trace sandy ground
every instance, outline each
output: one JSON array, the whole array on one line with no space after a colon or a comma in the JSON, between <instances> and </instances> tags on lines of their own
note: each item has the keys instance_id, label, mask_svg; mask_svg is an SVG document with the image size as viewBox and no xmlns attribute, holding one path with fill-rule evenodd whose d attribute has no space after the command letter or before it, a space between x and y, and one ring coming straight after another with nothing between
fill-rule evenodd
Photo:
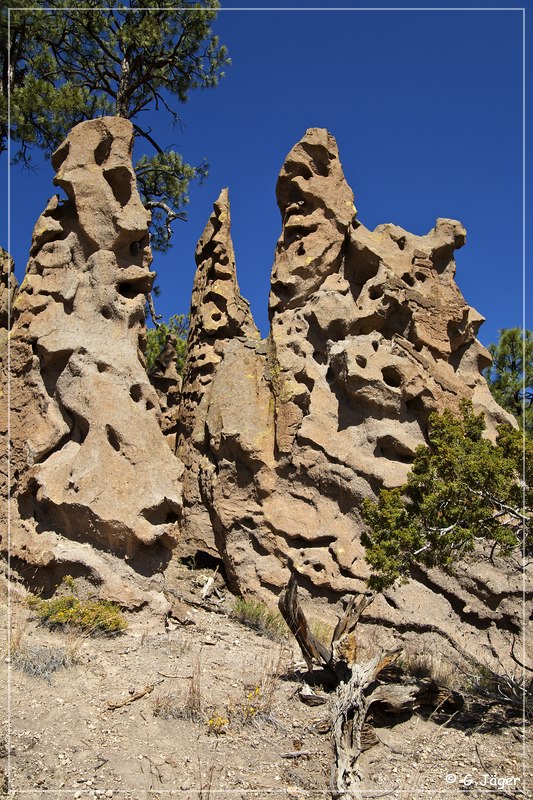
<instances>
[{"instance_id":1,"label":"sandy ground","mask_svg":"<svg viewBox=\"0 0 533 800\"><path fill-rule=\"evenodd\" d=\"M36 623L18 590L11 593L11 624L14 649L64 656L73 663L42 675L29 674L6 655L7 608L4 586L0 610L6 684L0 734L0 796L8 793L6 774L10 771L9 796L35 800L42 798L120 798L126 800L153 798L236 800L255 798L328 798L332 749L329 732L324 732L327 706L309 707L299 700L301 656L290 641L272 642L231 618L231 595L216 612L186 606L187 624L166 625L161 618L130 614L128 630L115 638L89 637L48 630ZM519 727L504 727L483 733L478 726L460 727L450 717L424 718L415 714L376 729L381 742L363 753L360 762L366 797L389 797L404 800L435 798L532 797L532 785L525 785L531 770ZM181 578L184 591L193 588L198 576L184 568Z\"/></svg>"}]
</instances>

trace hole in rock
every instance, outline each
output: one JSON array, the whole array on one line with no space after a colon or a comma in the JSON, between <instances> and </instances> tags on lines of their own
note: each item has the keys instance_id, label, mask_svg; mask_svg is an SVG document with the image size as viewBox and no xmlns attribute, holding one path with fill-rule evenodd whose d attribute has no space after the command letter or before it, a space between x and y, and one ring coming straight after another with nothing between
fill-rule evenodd
<instances>
[{"instance_id":1,"label":"hole in rock","mask_svg":"<svg viewBox=\"0 0 533 800\"><path fill-rule=\"evenodd\" d=\"M130 170L124 166L118 166L104 171L104 177L110 186L114 196L117 201L123 207L129 202L132 192L131 184L132 180L132 176Z\"/></svg>"},{"instance_id":2,"label":"hole in rock","mask_svg":"<svg viewBox=\"0 0 533 800\"><path fill-rule=\"evenodd\" d=\"M391 435L388 435L378 438L374 452L375 456L402 463L412 463L414 456L412 451L395 437Z\"/></svg>"},{"instance_id":3,"label":"hole in rock","mask_svg":"<svg viewBox=\"0 0 533 800\"><path fill-rule=\"evenodd\" d=\"M374 341L372 342L372 346L375 352L376 351L377 351L379 347L379 343L378 341Z\"/></svg>"},{"instance_id":4,"label":"hole in rock","mask_svg":"<svg viewBox=\"0 0 533 800\"><path fill-rule=\"evenodd\" d=\"M71 434L71 440L79 444L83 444L88 434L89 430L89 426L86 420L80 417L77 417L73 426Z\"/></svg>"},{"instance_id":5,"label":"hole in rock","mask_svg":"<svg viewBox=\"0 0 533 800\"><path fill-rule=\"evenodd\" d=\"M190 569L205 569L218 570L225 580L225 573L222 560L204 551L199 550L192 554L181 558L181 563L188 567Z\"/></svg>"},{"instance_id":6,"label":"hole in rock","mask_svg":"<svg viewBox=\"0 0 533 800\"><path fill-rule=\"evenodd\" d=\"M412 275L411 275L407 272L402 275L402 280L407 284L412 287L415 285L415 280Z\"/></svg>"},{"instance_id":7,"label":"hole in rock","mask_svg":"<svg viewBox=\"0 0 533 800\"><path fill-rule=\"evenodd\" d=\"M155 505L142 511L142 515L147 521L153 525L171 524L179 521L180 517L174 505L165 497Z\"/></svg>"},{"instance_id":8,"label":"hole in rock","mask_svg":"<svg viewBox=\"0 0 533 800\"><path fill-rule=\"evenodd\" d=\"M106 134L102 140L95 149L94 154L95 161L98 166L102 165L108 158L111 150L111 146L113 141L113 137L110 133L106 133Z\"/></svg>"},{"instance_id":9,"label":"hole in rock","mask_svg":"<svg viewBox=\"0 0 533 800\"><path fill-rule=\"evenodd\" d=\"M345 277L351 284L353 293L356 300L359 295L362 286L377 275L381 265L381 261L378 255L365 247L349 241L347 249L345 261Z\"/></svg>"},{"instance_id":10,"label":"hole in rock","mask_svg":"<svg viewBox=\"0 0 533 800\"><path fill-rule=\"evenodd\" d=\"M397 367L393 366L387 366L382 369L382 373L384 382L389 386L395 388L401 386L402 382L402 376L400 372Z\"/></svg>"},{"instance_id":11,"label":"hole in rock","mask_svg":"<svg viewBox=\"0 0 533 800\"><path fill-rule=\"evenodd\" d=\"M221 313L219 312L214 312L212 315L212 320L216 322L219 321L222 317Z\"/></svg>"},{"instance_id":12,"label":"hole in rock","mask_svg":"<svg viewBox=\"0 0 533 800\"><path fill-rule=\"evenodd\" d=\"M139 402L142 398L142 388L140 384L134 384L130 389L130 395L134 402Z\"/></svg>"},{"instance_id":13,"label":"hole in rock","mask_svg":"<svg viewBox=\"0 0 533 800\"><path fill-rule=\"evenodd\" d=\"M140 294L144 294L147 290L147 281L149 280L148 276L139 278L136 280L122 282L117 285L117 290L120 295L128 299L133 299Z\"/></svg>"},{"instance_id":14,"label":"hole in rock","mask_svg":"<svg viewBox=\"0 0 533 800\"><path fill-rule=\"evenodd\" d=\"M127 320L129 329L136 327L139 323L144 325L145 318L145 314L143 306L139 306L129 311Z\"/></svg>"},{"instance_id":15,"label":"hole in rock","mask_svg":"<svg viewBox=\"0 0 533 800\"><path fill-rule=\"evenodd\" d=\"M111 319L113 315L112 309L108 306L104 306L101 310L101 315L106 319Z\"/></svg>"},{"instance_id":16,"label":"hole in rock","mask_svg":"<svg viewBox=\"0 0 533 800\"><path fill-rule=\"evenodd\" d=\"M120 442L119 438L117 434L112 427L108 424L106 424L106 433L108 441L115 451L120 452Z\"/></svg>"},{"instance_id":17,"label":"hole in rock","mask_svg":"<svg viewBox=\"0 0 533 800\"><path fill-rule=\"evenodd\" d=\"M150 400L147 400L146 403L146 408L147 410L151 410L155 408L155 407L154 403Z\"/></svg>"},{"instance_id":18,"label":"hole in rock","mask_svg":"<svg viewBox=\"0 0 533 800\"><path fill-rule=\"evenodd\" d=\"M109 368L110 367L106 364L102 362L97 362L97 369L99 373L103 373L107 371Z\"/></svg>"},{"instance_id":19,"label":"hole in rock","mask_svg":"<svg viewBox=\"0 0 533 800\"><path fill-rule=\"evenodd\" d=\"M303 256L304 254L305 256L305 248L302 242L300 244L297 250L297 255Z\"/></svg>"},{"instance_id":20,"label":"hole in rock","mask_svg":"<svg viewBox=\"0 0 533 800\"><path fill-rule=\"evenodd\" d=\"M38 355L42 380L48 395L54 397L58 380L64 371L69 361L73 351L69 349L61 351L48 351L37 345L34 351Z\"/></svg>"},{"instance_id":21,"label":"hole in rock","mask_svg":"<svg viewBox=\"0 0 533 800\"><path fill-rule=\"evenodd\" d=\"M300 161L287 161L285 165L285 170L289 173L291 178L298 176L302 177L306 180L312 179L313 174L310 168L304 163Z\"/></svg>"},{"instance_id":22,"label":"hole in rock","mask_svg":"<svg viewBox=\"0 0 533 800\"><path fill-rule=\"evenodd\" d=\"M383 295L383 287L379 286L372 286L369 290L369 296L371 300L377 299Z\"/></svg>"},{"instance_id":23,"label":"hole in rock","mask_svg":"<svg viewBox=\"0 0 533 800\"><path fill-rule=\"evenodd\" d=\"M310 156L313 168L316 174L325 177L329 174L329 154L327 150L324 146L316 144L310 144L303 142L299 144L303 150Z\"/></svg>"},{"instance_id":24,"label":"hole in rock","mask_svg":"<svg viewBox=\"0 0 533 800\"><path fill-rule=\"evenodd\" d=\"M405 247L406 240L405 237L402 237L396 240L395 240L397 245L399 249L403 251Z\"/></svg>"},{"instance_id":25,"label":"hole in rock","mask_svg":"<svg viewBox=\"0 0 533 800\"><path fill-rule=\"evenodd\" d=\"M406 409L414 414L414 415L423 419L428 416L429 412L432 410L431 405L428 401L427 405L424 401L423 395L418 395L411 399L406 402Z\"/></svg>"},{"instance_id":26,"label":"hole in rock","mask_svg":"<svg viewBox=\"0 0 533 800\"><path fill-rule=\"evenodd\" d=\"M421 272L415 272L415 278L421 282L425 282L427 278L427 275Z\"/></svg>"},{"instance_id":27,"label":"hole in rock","mask_svg":"<svg viewBox=\"0 0 533 800\"><path fill-rule=\"evenodd\" d=\"M66 144L57 149L53 154L51 158L51 162L54 170L58 171L68 155L70 147L70 143L66 143Z\"/></svg>"},{"instance_id":28,"label":"hole in rock","mask_svg":"<svg viewBox=\"0 0 533 800\"><path fill-rule=\"evenodd\" d=\"M331 384L334 380L335 376L332 367L329 367L326 374L326 381Z\"/></svg>"},{"instance_id":29,"label":"hole in rock","mask_svg":"<svg viewBox=\"0 0 533 800\"><path fill-rule=\"evenodd\" d=\"M365 368L367 364L367 360L364 356L360 355L357 355L355 361L356 359L356 363L362 368Z\"/></svg>"}]
</instances>

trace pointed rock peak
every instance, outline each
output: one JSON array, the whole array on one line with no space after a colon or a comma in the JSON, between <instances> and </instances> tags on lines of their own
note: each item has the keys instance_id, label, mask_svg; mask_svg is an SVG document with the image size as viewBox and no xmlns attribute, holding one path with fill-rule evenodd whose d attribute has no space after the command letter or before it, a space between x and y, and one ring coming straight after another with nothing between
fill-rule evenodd
<instances>
[{"instance_id":1,"label":"pointed rock peak","mask_svg":"<svg viewBox=\"0 0 533 800\"><path fill-rule=\"evenodd\" d=\"M231 259L234 263L233 249L230 230L231 226L231 218L228 188L223 188L213 206L213 211L209 218L203 233L198 242L196 250L196 262L198 266L205 260L205 251L213 249L213 242L220 243L222 247L226 247L231 254Z\"/></svg>"},{"instance_id":2,"label":"pointed rock peak","mask_svg":"<svg viewBox=\"0 0 533 800\"><path fill-rule=\"evenodd\" d=\"M344 242L350 225L356 214L353 194L344 177L335 138L325 129L311 128L289 153L279 175L276 190L277 199L282 217L282 231L278 241L272 274L269 307L270 315L302 305L322 284L328 276L340 271Z\"/></svg>"},{"instance_id":3,"label":"pointed rock peak","mask_svg":"<svg viewBox=\"0 0 533 800\"><path fill-rule=\"evenodd\" d=\"M228 189L224 188L214 204L212 213L197 246L196 255L197 270L194 282L190 316L191 331L198 326L200 337L231 338L235 336L247 336L253 338L260 338L251 314L248 302L241 296L237 280L235 259L231 234L231 219Z\"/></svg>"},{"instance_id":4,"label":"pointed rock peak","mask_svg":"<svg viewBox=\"0 0 533 800\"><path fill-rule=\"evenodd\" d=\"M7 251L0 247L0 329L5 329L9 328L9 318L18 287L18 283L14 273L14 261Z\"/></svg>"},{"instance_id":5,"label":"pointed rock peak","mask_svg":"<svg viewBox=\"0 0 533 800\"><path fill-rule=\"evenodd\" d=\"M52 156L52 165L57 173L53 183L64 190L74 207L80 228L94 249L114 250L118 255L128 255L131 245L140 245L147 250L150 213L144 208L137 190L136 179L131 160L133 137L133 126L129 120L117 117L102 117L81 123L73 128ZM56 209L47 209L50 215Z\"/></svg>"},{"instance_id":6,"label":"pointed rock peak","mask_svg":"<svg viewBox=\"0 0 533 800\"><path fill-rule=\"evenodd\" d=\"M229 215L230 211L229 200L229 192L228 187L222 189L217 199L214 204L215 213L218 213L218 215L226 213Z\"/></svg>"},{"instance_id":7,"label":"pointed rock peak","mask_svg":"<svg viewBox=\"0 0 533 800\"><path fill-rule=\"evenodd\" d=\"M190 323L180 402L178 432L178 453L185 466L183 481L187 503L181 527L182 538L180 546L183 553L205 552L218 557L212 526L212 521L201 494L206 466L205 453L210 445L207 430L207 415L213 384L232 344L243 346L236 338L260 341L260 335L254 323L248 302L241 295L237 281L235 260L230 228L230 208L227 189L223 189L213 205L213 209L195 253L197 268L193 286L190 314Z\"/></svg>"},{"instance_id":8,"label":"pointed rock peak","mask_svg":"<svg viewBox=\"0 0 533 800\"><path fill-rule=\"evenodd\" d=\"M346 182L340 161L337 143L333 135L323 128L309 128L303 137L288 154L279 176L276 189L277 200L284 222L286 217L299 212L299 208L306 203L313 205L313 199L320 200L322 205L330 210L341 225L348 225L356 212L353 202L353 193Z\"/></svg>"}]
</instances>

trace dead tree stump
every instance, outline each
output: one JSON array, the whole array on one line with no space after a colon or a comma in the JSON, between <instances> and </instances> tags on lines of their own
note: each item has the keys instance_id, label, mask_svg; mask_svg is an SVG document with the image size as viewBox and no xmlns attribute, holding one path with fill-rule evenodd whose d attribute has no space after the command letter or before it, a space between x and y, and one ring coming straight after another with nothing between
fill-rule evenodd
<instances>
[{"instance_id":1,"label":"dead tree stump","mask_svg":"<svg viewBox=\"0 0 533 800\"><path fill-rule=\"evenodd\" d=\"M333 633L331 644L329 648L313 636L304 613L298 602L296 576L293 572L286 588L279 597L278 605L281 613L299 645L309 670L317 666L323 671L324 682L335 688L330 705L334 753L331 777L331 794L337 800L360 800L362 796L362 779L357 763L364 746L363 736L368 737L368 724L366 718L372 704L379 702L384 708L396 713L414 710L422 701L431 703L431 697L439 698L438 702L442 702L442 692L434 682L428 679L403 683L384 683L379 681L380 673L389 665L394 664L401 652L401 648L378 654L369 661L357 662L357 642L355 630L362 613L374 599L374 595L364 595L351 598Z\"/></svg>"}]
</instances>

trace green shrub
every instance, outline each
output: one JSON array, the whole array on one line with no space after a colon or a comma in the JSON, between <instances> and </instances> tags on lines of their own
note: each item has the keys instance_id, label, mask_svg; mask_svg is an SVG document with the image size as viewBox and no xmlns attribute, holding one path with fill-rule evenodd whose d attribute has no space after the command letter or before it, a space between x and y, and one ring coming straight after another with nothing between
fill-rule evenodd
<instances>
[{"instance_id":1,"label":"green shrub","mask_svg":"<svg viewBox=\"0 0 533 800\"><path fill-rule=\"evenodd\" d=\"M152 328L147 330L146 339L147 344L145 356L146 360L146 369L148 373L154 368L156 360L161 354L166 344L167 336L172 335L176 338L176 368L180 376L183 372L186 356L188 330L189 330L189 315L174 315L169 318L168 322L160 322L157 328Z\"/></svg>"},{"instance_id":2,"label":"green shrub","mask_svg":"<svg viewBox=\"0 0 533 800\"><path fill-rule=\"evenodd\" d=\"M66 589L67 593L57 597L46 600L33 596L29 598L28 605L42 623L51 628L68 626L78 628L90 633L104 633L109 634L121 632L126 629L127 623L119 609L116 605L110 602L98 600L92 600L82 601L74 592L74 583L71 576L66 576L61 585L60 589Z\"/></svg>"}]
</instances>

